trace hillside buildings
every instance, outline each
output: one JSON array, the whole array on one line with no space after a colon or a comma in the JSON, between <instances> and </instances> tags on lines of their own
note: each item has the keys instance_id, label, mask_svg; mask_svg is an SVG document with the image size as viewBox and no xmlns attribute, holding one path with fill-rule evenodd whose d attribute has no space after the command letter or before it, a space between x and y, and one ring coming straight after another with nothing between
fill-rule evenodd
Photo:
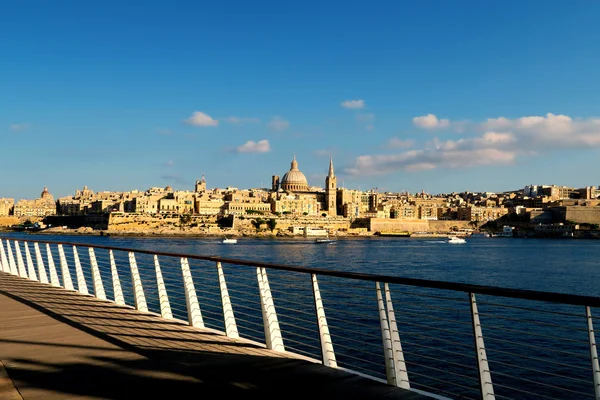
<instances>
[{"instance_id":1,"label":"hillside buildings","mask_svg":"<svg viewBox=\"0 0 600 400\"><path fill-rule=\"evenodd\" d=\"M44 187L39 199L29 200L19 200L14 206L14 215L18 217L24 216L43 217L56 214L57 210L54 198L48 191L47 187Z\"/></svg>"},{"instance_id":2,"label":"hillside buildings","mask_svg":"<svg viewBox=\"0 0 600 400\"><path fill-rule=\"evenodd\" d=\"M522 189L503 193L481 192L468 192L433 195L425 193L381 193L376 190L363 191L337 187L337 179L332 158L330 159L323 187L310 185L294 155L289 169L283 176L273 175L270 188L237 189L232 187L208 189L205 176L195 182L193 190L175 190L171 187L152 187L144 191L112 192L108 191L96 192L85 186L73 195L55 200L45 187L38 200L20 200L15 204L12 198L0 198L0 216L13 215L17 216L80 215L97 214L168 215L241 216L255 214L278 216L324 217L351 220L372 218L413 221L468 221L476 225L497 220L509 214L530 219L532 223L542 223L567 221L600 223L600 189L593 186L578 189L564 186L548 185L528 185Z\"/></svg>"}]
</instances>

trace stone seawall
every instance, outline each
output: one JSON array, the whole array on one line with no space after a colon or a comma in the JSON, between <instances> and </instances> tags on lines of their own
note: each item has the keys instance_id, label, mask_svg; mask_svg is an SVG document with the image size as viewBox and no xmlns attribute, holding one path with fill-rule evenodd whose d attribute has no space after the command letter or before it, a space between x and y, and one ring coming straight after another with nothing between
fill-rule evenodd
<instances>
[{"instance_id":1,"label":"stone seawall","mask_svg":"<svg viewBox=\"0 0 600 400\"><path fill-rule=\"evenodd\" d=\"M447 232L455 228L472 228L469 221L460 221L452 220L448 221L444 220L408 220L394 219L372 218L369 225L369 230L372 232L380 232L384 231L391 232Z\"/></svg>"}]
</instances>

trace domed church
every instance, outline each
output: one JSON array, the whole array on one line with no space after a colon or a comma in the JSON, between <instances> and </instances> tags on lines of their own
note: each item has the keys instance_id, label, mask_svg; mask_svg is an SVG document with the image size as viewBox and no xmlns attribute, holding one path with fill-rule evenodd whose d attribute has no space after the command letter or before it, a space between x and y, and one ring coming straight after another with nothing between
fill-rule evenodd
<instances>
[{"instance_id":1,"label":"domed church","mask_svg":"<svg viewBox=\"0 0 600 400\"><path fill-rule=\"evenodd\" d=\"M280 188L285 191L298 192L308 192L309 188L307 180L305 176L298 168L298 163L294 155L294 157L291 163L291 167L289 171L285 173L280 183Z\"/></svg>"},{"instance_id":2,"label":"domed church","mask_svg":"<svg viewBox=\"0 0 600 400\"><path fill-rule=\"evenodd\" d=\"M332 159L330 159L329 172L325 181L325 191L311 191L306 176L299 170L298 163L294 155L289 172L285 173L281 179L276 175L272 177L272 186L271 197L274 204L274 211L295 214L316 215L326 210L330 216L337 215L336 200L336 180L334 172Z\"/></svg>"}]
</instances>

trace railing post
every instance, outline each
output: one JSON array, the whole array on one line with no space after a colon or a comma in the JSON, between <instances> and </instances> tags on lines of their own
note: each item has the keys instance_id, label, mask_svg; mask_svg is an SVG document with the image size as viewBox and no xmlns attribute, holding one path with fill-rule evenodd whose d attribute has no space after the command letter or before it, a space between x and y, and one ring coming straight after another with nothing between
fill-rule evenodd
<instances>
[{"instance_id":1,"label":"railing post","mask_svg":"<svg viewBox=\"0 0 600 400\"><path fill-rule=\"evenodd\" d=\"M311 274L313 293L313 297L315 305L315 309L319 334L319 338L321 347L323 364L328 367L337 368L337 363L331 336L329 330L321 295L316 274Z\"/></svg>"},{"instance_id":2,"label":"railing post","mask_svg":"<svg viewBox=\"0 0 600 400\"><path fill-rule=\"evenodd\" d=\"M188 259L183 257L180 259L184 288L189 324L192 326L200 328L204 328L204 324L199 303L197 297L189 265Z\"/></svg>"},{"instance_id":3,"label":"railing post","mask_svg":"<svg viewBox=\"0 0 600 400\"><path fill-rule=\"evenodd\" d=\"M239 335L235 318L232 307L230 296L229 296L225 278L221 263L222 262L216 262L216 266L218 275L220 291L222 303L224 319L224 323L227 336L231 338L239 338Z\"/></svg>"},{"instance_id":4,"label":"railing post","mask_svg":"<svg viewBox=\"0 0 600 400\"><path fill-rule=\"evenodd\" d=\"M8 256L11 273L12 274L17 276L21 274L17 267L14 257L13 252L10 245L10 241L8 239L6 240Z\"/></svg>"},{"instance_id":5,"label":"railing post","mask_svg":"<svg viewBox=\"0 0 600 400\"><path fill-rule=\"evenodd\" d=\"M92 275L92 281L94 289L94 293L97 298L104 300L106 300L106 296L102 281L97 262L94 250L91 246L88 249L91 267Z\"/></svg>"},{"instance_id":6,"label":"railing post","mask_svg":"<svg viewBox=\"0 0 600 400\"><path fill-rule=\"evenodd\" d=\"M73 284L68 266L66 258L62 244L58 244L58 248L61 271L63 279L63 287L68 290L75 290Z\"/></svg>"},{"instance_id":7,"label":"railing post","mask_svg":"<svg viewBox=\"0 0 600 400\"><path fill-rule=\"evenodd\" d=\"M0 259L2 266L2 271L8 273L12 273L11 270L5 251L2 239L0 239Z\"/></svg>"},{"instance_id":8,"label":"railing post","mask_svg":"<svg viewBox=\"0 0 600 400\"><path fill-rule=\"evenodd\" d=\"M481 326L475 297L475 293L469 293L473 331L476 352L481 400L494 400L495 396L491 376L490 369L488 363Z\"/></svg>"},{"instance_id":9,"label":"railing post","mask_svg":"<svg viewBox=\"0 0 600 400\"><path fill-rule=\"evenodd\" d=\"M135 306L137 310L147 312L148 310L144 292L135 257L135 255L133 252L129 252L129 258L133 289L134 298Z\"/></svg>"},{"instance_id":10,"label":"railing post","mask_svg":"<svg viewBox=\"0 0 600 400\"><path fill-rule=\"evenodd\" d=\"M114 296L114 300L117 305L125 305L124 298L116 265L112 248L109 252L109 256L111 269L111 273L113 286Z\"/></svg>"},{"instance_id":11,"label":"railing post","mask_svg":"<svg viewBox=\"0 0 600 400\"><path fill-rule=\"evenodd\" d=\"M382 337L387 383L391 385L397 385L396 372L394 361L394 354L392 346L392 342L388 320L388 319L379 282L376 282L376 293L378 305L381 331Z\"/></svg>"},{"instance_id":12,"label":"railing post","mask_svg":"<svg viewBox=\"0 0 600 400\"><path fill-rule=\"evenodd\" d=\"M172 319L173 317L168 296L162 274L157 254L154 256L155 272L156 276L158 292L159 302L160 304L161 316L166 319Z\"/></svg>"},{"instance_id":13,"label":"railing post","mask_svg":"<svg viewBox=\"0 0 600 400\"><path fill-rule=\"evenodd\" d=\"M38 242L34 242L34 250L36 257L36 261L38 269L38 273L40 278L40 282L45 283L49 283L44 264L42 256L40 250Z\"/></svg>"},{"instance_id":14,"label":"railing post","mask_svg":"<svg viewBox=\"0 0 600 400\"><path fill-rule=\"evenodd\" d=\"M275 351L284 352L285 350L276 312L265 268L257 267L257 277L260 294L261 305L266 343L267 348Z\"/></svg>"},{"instance_id":15,"label":"railing post","mask_svg":"<svg viewBox=\"0 0 600 400\"><path fill-rule=\"evenodd\" d=\"M73 254L77 279L78 291L83 294L88 295L89 293L83 272L78 253L76 246L73 246Z\"/></svg>"},{"instance_id":16,"label":"railing post","mask_svg":"<svg viewBox=\"0 0 600 400\"><path fill-rule=\"evenodd\" d=\"M23 244L25 251L25 255L26 259L28 276L30 280L33 280L38 281L37 274L36 274L28 244L26 241Z\"/></svg>"},{"instance_id":17,"label":"railing post","mask_svg":"<svg viewBox=\"0 0 600 400\"><path fill-rule=\"evenodd\" d=\"M589 341L591 362L592 366L593 378L595 397L596 400L600 400L600 369L594 331L590 306L586 306L586 314L587 320Z\"/></svg>"},{"instance_id":18,"label":"railing post","mask_svg":"<svg viewBox=\"0 0 600 400\"><path fill-rule=\"evenodd\" d=\"M60 283L58 277L51 250L50 244L47 243L46 246L47 258L48 262L48 266L50 274L50 281L53 286L60 287Z\"/></svg>"},{"instance_id":19,"label":"railing post","mask_svg":"<svg viewBox=\"0 0 600 400\"><path fill-rule=\"evenodd\" d=\"M384 283L384 288L386 299L388 321L390 330L394 365L396 381L396 386L406 389L410 389L410 384L403 352L398 329L390 291L388 283Z\"/></svg>"},{"instance_id":20,"label":"railing post","mask_svg":"<svg viewBox=\"0 0 600 400\"><path fill-rule=\"evenodd\" d=\"M20 276L24 278L29 278L23 261L23 257L21 251L18 241L15 240L14 242L16 257L17 255L17 263L18 267L19 275Z\"/></svg>"}]
</instances>

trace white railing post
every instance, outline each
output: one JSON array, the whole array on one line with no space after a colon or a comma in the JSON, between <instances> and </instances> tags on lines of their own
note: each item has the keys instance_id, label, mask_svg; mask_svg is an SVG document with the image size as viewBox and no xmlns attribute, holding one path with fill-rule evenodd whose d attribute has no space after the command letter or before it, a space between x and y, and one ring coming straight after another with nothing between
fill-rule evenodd
<instances>
[{"instance_id":1,"label":"white railing post","mask_svg":"<svg viewBox=\"0 0 600 400\"><path fill-rule=\"evenodd\" d=\"M94 293L97 298L104 300L106 300L106 296L98 266L94 250L91 246L88 249L91 267L92 275L92 281L94 289Z\"/></svg>"},{"instance_id":2,"label":"white railing post","mask_svg":"<svg viewBox=\"0 0 600 400\"><path fill-rule=\"evenodd\" d=\"M591 311L590 307L586 305L586 313L588 329L588 333L590 350L590 354L593 376L593 380L595 396L595 400L600 400L600 369L596 344Z\"/></svg>"},{"instance_id":3,"label":"white railing post","mask_svg":"<svg viewBox=\"0 0 600 400\"><path fill-rule=\"evenodd\" d=\"M19 275L20 276L24 278L29 278L23 261L23 257L21 251L18 241L15 240L14 242L16 257L17 255L17 263L18 267Z\"/></svg>"},{"instance_id":4,"label":"white railing post","mask_svg":"<svg viewBox=\"0 0 600 400\"><path fill-rule=\"evenodd\" d=\"M10 269L11 270L11 274L18 276L20 275L20 272L17 267L13 253L13 252L10 245L10 242L7 238L6 242Z\"/></svg>"},{"instance_id":5,"label":"white railing post","mask_svg":"<svg viewBox=\"0 0 600 400\"><path fill-rule=\"evenodd\" d=\"M155 272L156 276L158 293L159 300L161 313L161 316L166 319L172 319L173 317L168 296L162 274L157 254L154 256Z\"/></svg>"},{"instance_id":6,"label":"white railing post","mask_svg":"<svg viewBox=\"0 0 600 400\"><path fill-rule=\"evenodd\" d=\"M387 314L379 282L376 282L376 293L378 305L380 323L382 338L387 382L388 384L397 386L397 382L396 371L394 363L394 354L392 346L392 341Z\"/></svg>"},{"instance_id":7,"label":"white railing post","mask_svg":"<svg viewBox=\"0 0 600 400\"><path fill-rule=\"evenodd\" d=\"M135 255L133 252L129 252L129 257L130 267L133 289L134 298L135 306L137 310L147 312L148 310L144 292L135 257Z\"/></svg>"},{"instance_id":8,"label":"white railing post","mask_svg":"<svg viewBox=\"0 0 600 400\"><path fill-rule=\"evenodd\" d=\"M40 250L38 242L34 242L34 250L36 258L36 260L40 282L45 283L49 283L44 264L42 256Z\"/></svg>"},{"instance_id":9,"label":"white railing post","mask_svg":"<svg viewBox=\"0 0 600 400\"><path fill-rule=\"evenodd\" d=\"M275 351L284 352L285 349L277 316L265 268L257 267L257 278L260 294L261 308L263 319L265 338L267 348Z\"/></svg>"},{"instance_id":10,"label":"white railing post","mask_svg":"<svg viewBox=\"0 0 600 400\"><path fill-rule=\"evenodd\" d=\"M113 250L109 250L109 255L111 270L112 281L114 294L114 300L117 305L125 305L124 298L116 265L114 257Z\"/></svg>"},{"instance_id":11,"label":"white railing post","mask_svg":"<svg viewBox=\"0 0 600 400\"><path fill-rule=\"evenodd\" d=\"M58 248L61 271L63 279L63 287L68 290L75 290L73 284L71 276L66 259L66 258L62 244L58 244Z\"/></svg>"},{"instance_id":12,"label":"white railing post","mask_svg":"<svg viewBox=\"0 0 600 400\"><path fill-rule=\"evenodd\" d=\"M474 293L469 293L473 331L477 359L479 382L481 398L483 400L494 400L495 398L494 390L491 377L491 374L487 358L484 342L475 295Z\"/></svg>"},{"instance_id":13,"label":"white railing post","mask_svg":"<svg viewBox=\"0 0 600 400\"><path fill-rule=\"evenodd\" d=\"M23 244L25 250L25 254L27 266L28 276L30 280L33 280L38 281L37 274L36 274L28 244L26 241Z\"/></svg>"},{"instance_id":14,"label":"white railing post","mask_svg":"<svg viewBox=\"0 0 600 400\"><path fill-rule=\"evenodd\" d=\"M315 306L316 315L319 332L319 338L321 347L323 364L328 367L337 368L337 363L331 336L329 330L321 295L316 275L311 273L313 291L313 295Z\"/></svg>"},{"instance_id":15,"label":"white railing post","mask_svg":"<svg viewBox=\"0 0 600 400\"><path fill-rule=\"evenodd\" d=\"M226 335L231 338L239 338L239 335L235 318L232 307L230 296L229 296L225 278L221 262L216 262L220 291L222 303Z\"/></svg>"},{"instance_id":16,"label":"white railing post","mask_svg":"<svg viewBox=\"0 0 600 400\"><path fill-rule=\"evenodd\" d=\"M88 295L89 293L83 272L78 253L76 246L73 246L73 254L76 274L77 280L78 291L83 294Z\"/></svg>"},{"instance_id":17,"label":"white railing post","mask_svg":"<svg viewBox=\"0 0 600 400\"><path fill-rule=\"evenodd\" d=\"M402 347L398 329L390 291L388 283L384 283L384 289L385 293L388 319L391 337L394 363L396 380L396 386L406 389L410 389L410 384Z\"/></svg>"},{"instance_id":18,"label":"white railing post","mask_svg":"<svg viewBox=\"0 0 600 400\"><path fill-rule=\"evenodd\" d=\"M195 327L204 328L204 324L199 303L197 297L189 265L188 258L180 258L184 288L189 324Z\"/></svg>"},{"instance_id":19,"label":"white railing post","mask_svg":"<svg viewBox=\"0 0 600 400\"><path fill-rule=\"evenodd\" d=\"M50 272L50 282L53 286L60 287L60 283L58 277L51 250L50 244L46 243L46 248L49 272Z\"/></svg>"},{"instance_id":20,"label":"white railing post","mask_svg":"<svg viewBox=\"0 0 600 400\"><path fill-rule=\"evenodd\" d=\"M2 239L0 239L0 258L2 266L2 271L8 273L12 273L11 270L9 262L6 255Z\"/></svg>"}]
</instances>

